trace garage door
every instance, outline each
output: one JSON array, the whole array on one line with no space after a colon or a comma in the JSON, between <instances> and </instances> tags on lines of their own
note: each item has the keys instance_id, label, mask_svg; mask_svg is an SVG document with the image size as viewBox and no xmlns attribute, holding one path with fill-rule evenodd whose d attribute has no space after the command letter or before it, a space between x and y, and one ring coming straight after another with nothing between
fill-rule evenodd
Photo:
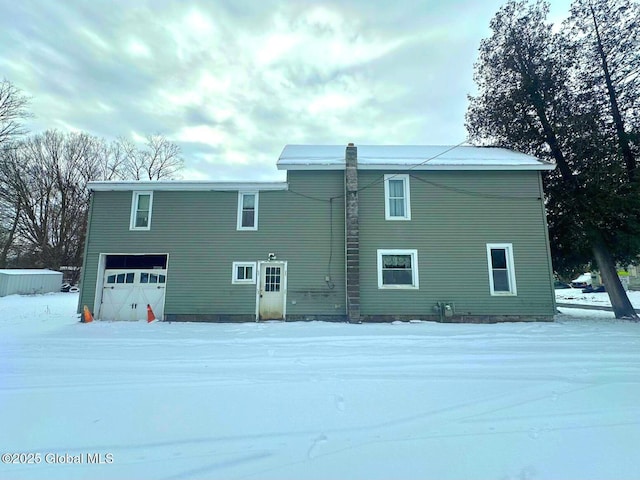
<instances>
[{"instance_id":1,"label":"garage door","mask_svg":"<svg viewBox=\"0 0 640 480\"><path fill-rule=\"evenodd\" d=\"M100 315L101 320L125 320L134 321L147 319L147 305L151 306L157 319L162 319L164 306L167 273L166 269L107 269L104 274L103 291Z\"/></svg>"}]
</instances>

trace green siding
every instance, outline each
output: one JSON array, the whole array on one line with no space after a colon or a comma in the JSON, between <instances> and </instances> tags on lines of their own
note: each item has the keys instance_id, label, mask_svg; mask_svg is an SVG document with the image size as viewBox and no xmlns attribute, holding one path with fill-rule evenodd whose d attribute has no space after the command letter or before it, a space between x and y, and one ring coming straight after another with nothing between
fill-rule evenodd
<instances>
[{"instance_id":1,"label":"green siding","mask_svg":"<svg viewBox=\"0 0 640 480\"><path fill-rule=\"evenodd\" d=\"M384 187L381 172L360 171L360 186L371 185L360 192L360 263L361 311L363 315L430 315L436 302L454 302L457 315L554 315L554 303L547 247L546 227L538 171L391 172L385 173L410 173L411 221L386 221L384 211ZM377 249L406 249L418 249L419 290L387 290L377 288ZM490 296L486 243L513 243L517 296Z\"/></svg>"},{"instance_id":2,"label":"green siding","mask_svg":"<svg viewBox=\"0 0 640 480\"><path fill-rule=\"evenodd\" d=\"M360 258L361 314L368 316L401 315L429 316L436 302L454 302L457 315L486 316L551 316L555 311L551 271L539 171L380 172L359 170ZM165 314L206 315L254 315L256 286L231 284L232 261L265 261L269 252L276 252L278 260L288 261L287 316L345 315L344 171L288 171L289 191L259 192L259 231L236 231L237 192L154 192L151 231L129 231L132 192L94 192L80 305L93 305L99 253L165 253L169 255ZM420 290L383 290L377 286L377 249L406 249L418 249ZM512 243L513 247L518 295L510 297L490 296L486 243ZM386 221L384 211L383 173L410 173L411 221ZM330 255L332 288L325 283ZM332 201L332 231L330 236L330 197Z\"/></svg>"},{"instance_id":3,"label":"green siding","mask_svg":"<svg viewBox=\"0 0 640 480\"><path fill-rule=\"evenodd\" d=\"M255 314L256 285L232 285L232 261L266 261L269 252L276 252L278 260L288 261L287 315L344 315L344 221L343 204L339 201L333 205L333 243L331 277L334 287L328 288L326 281L330 251L329 197L342 195L342 172L320 172L295 179L295 191L327 201L325 202L304 197L289 191L262 191L259 195L258 231L236 231L238 192L154 192L151 231L129 231L132 192L94 192L93 207L80 305L93 305L99 257L100 253L165 253L169 254L165 314Z\"/></svg>"}]
</instances>

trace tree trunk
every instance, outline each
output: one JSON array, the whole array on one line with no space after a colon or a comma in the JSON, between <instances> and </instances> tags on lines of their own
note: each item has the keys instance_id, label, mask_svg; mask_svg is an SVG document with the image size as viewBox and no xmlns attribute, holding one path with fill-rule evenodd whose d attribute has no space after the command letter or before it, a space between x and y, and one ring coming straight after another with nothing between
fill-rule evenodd
<instances>
[{"instance_id":1,"label":"tree trunk","mask_svg":"<svg viewBox=\"0 0 640 480\"><path fill-rule=\"evenodd\" d=\"M600 272L604 284L612 305L616 318L625 318L638 320L638 316L633 307L626 293L618 276L615 263L600 233L591 233L591 239L592 251Z\"/></svg>"},{"instance_id":2,"label":"tree trunk","mask_svg":"<svg viewBox=\"0 0 640 480\"><path fill-rule=\"evenodd\" d=\"M0 253L0 268L7 268L7 261L8 253L13 243L14 238L21 212L20 203L18 204L15 215L10 232L9 231L8 237Z\"/></svg>"},{"instance_id":3,"label":"tree trunk","mask_svg":"<svg viewBox=\"0 0 640 480\"><path fill-rule=\"evenodd\" d=\"M605 55L593 6L590 7L596 35L597 48L601 61L613 118L617 136L618 144L622 154L627 172L629 181L633 183L636 179L636 160L629 143L629 137L624 127L624 123L618 105L618 96L613 85L607 59Z\"/></svg>"}]
</instances>

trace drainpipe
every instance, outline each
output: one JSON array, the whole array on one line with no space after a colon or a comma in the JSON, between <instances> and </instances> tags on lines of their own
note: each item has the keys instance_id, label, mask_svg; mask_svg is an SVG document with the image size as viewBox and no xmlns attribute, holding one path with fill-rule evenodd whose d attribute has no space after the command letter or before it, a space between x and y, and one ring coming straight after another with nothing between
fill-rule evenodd
<instances>
[{"instance_id":1,"label":"drainpipe","mask_svg":"<svg viewBox=\"0 0 640 480\"><path fill-rule=\"evenodd\" d=\"M360 323L360 295L359 284L360 280L359 269L359 228L358 195L357 150L353 143L348 143L345 154L345 216L346 280L346 297L347 315L349 323Z\"/></svg>"}]
</instances>

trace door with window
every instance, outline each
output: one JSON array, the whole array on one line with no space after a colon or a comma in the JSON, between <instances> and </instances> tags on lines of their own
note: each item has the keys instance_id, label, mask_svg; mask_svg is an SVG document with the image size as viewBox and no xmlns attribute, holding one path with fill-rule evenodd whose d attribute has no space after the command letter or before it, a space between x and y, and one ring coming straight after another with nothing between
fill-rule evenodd
<instances>
[{"instance_id":1,"label":"door with window","mask_svg":"<svg viewBox=\"0 0 640 480\"><path fill-rule=\"evenodd\" d=\"M258 296L258 311L260 320L280 320L284 319L285 311L286 285L286 262L262 262L260 265L260 280Z\"/></svg>"},{"instance_id":2,"label":"door with window","mask_svg":"<svg viewBox=\"0 0 640 480\"><path fill-rule=\"evenodd\" d=\"M102 301L100 311L100 319L107 320L117 320L134 321L147 319L147 305L151 306L156 318L162 318L164 305L166 278L167 270L139 269L122 270L118 269L105 270L103 288Z\"/></svg>"}]
</instances>

